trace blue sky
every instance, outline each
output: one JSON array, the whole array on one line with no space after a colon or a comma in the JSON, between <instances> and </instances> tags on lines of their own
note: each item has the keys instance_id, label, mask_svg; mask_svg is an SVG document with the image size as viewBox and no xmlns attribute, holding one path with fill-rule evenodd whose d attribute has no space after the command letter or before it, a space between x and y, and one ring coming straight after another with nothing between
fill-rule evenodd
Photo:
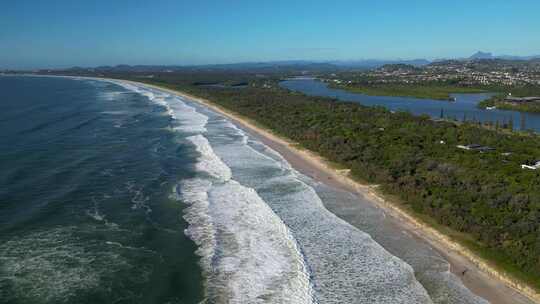
<instances>
[{"instance_id":1,"label":"blue sky","mask_svg":"<svg viewBox=\"0 0 540 304\"><path fill-rule=\"evenodd\" d=\"M371 58L381 59L463 57L479 50L492 52L496 54L531 55L540 54L540 0L507 1L497 0L442 1L412 0L380 1L348 0L325 1L313 0L264 1L250 0L198 0L194 1L172 0L139 1L109 0L84 1L80 0L20 0L14 1L0 0L0 68L30 68L107 65L116 64L176 64L180 65L302 59L313 60L349 60Z\"/></svg>"}]
</instances>

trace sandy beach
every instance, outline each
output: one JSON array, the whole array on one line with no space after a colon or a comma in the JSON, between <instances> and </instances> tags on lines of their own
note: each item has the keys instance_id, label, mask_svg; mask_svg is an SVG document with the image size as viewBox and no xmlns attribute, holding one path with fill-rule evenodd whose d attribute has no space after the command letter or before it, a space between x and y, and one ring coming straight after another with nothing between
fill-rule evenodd
<instances>
[{"instance_id":1,"label":"sandy beach","mask_svg":"<svg viewBox=\"0 0 540 304\"><path fill-rule=\"evenodd\" d=\"M494 304L503 304L540 303L540 295L530 288L516 282L511 278L501 273L492 267L485 261L463 246L455 242L445 235L415 218L397 205L384 199L376 190L376 186L360 184L349 177L346 170L337 170L315 153L299 148L296 144L259 127L253 122L218 106L207 100L177 91L142 83L136 83L161 90L184 97L204 105L225 116L259 140L282 155L296 170L312 178L329 186L354 193L359 199L366 200L380 209L405 231L422 241L427 243L445 257L450 264L451 271L458 276L471 291ZM349 222L354 226L354 222Z\"/></svg>"}]
</instances>

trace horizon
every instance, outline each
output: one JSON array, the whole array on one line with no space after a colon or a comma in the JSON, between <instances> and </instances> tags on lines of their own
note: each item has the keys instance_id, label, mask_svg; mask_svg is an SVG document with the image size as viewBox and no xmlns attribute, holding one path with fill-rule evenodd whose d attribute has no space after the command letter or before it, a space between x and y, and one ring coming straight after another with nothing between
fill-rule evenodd
<instances>
[{"instance_id":1,"label":"horizon","mask_svg":"<svg viewBox=\"0 0 540 304\"><path fill-rule=\"evenodd\" d=\"M133 64L121 63L102 65L88 66L78 65L62 67L45 67L21 69L5 68L0 70L9 71L55 70L60 70L64 69L77 68L88 69L104 67L135 66L173 67L177 67L184 68L197 67L237 65L260 64L272 64L285 63L289 64L298 63L304 63L308 64L317 63L328 63L326 64L343 63L345 67L347 62L351 64L365 62L380 62L382 65L394 63L406 63L412 61L422 61L424 60L430 63L448 60L466 60L471 59L472 55L479 53L486 53L491 55L494 57L488 59L509 59L505 57L512 57L513 60L527 60L540 58L540 55L521 55L502 54L500 55L482 51L478 51L470 56L449 58L371 58L349 59L338 59L314 60L300 59L284 60L254 61L250 61L223 63L188 64L143 64L131 63Z\"/></svg>"},{"instance_id":2,"label":"horizon","mask_svg":"<svg viewBox=\"0 0 540 304\"><path fill-rule=\"evenodd\" d=\"M295 61L326 62L330 61L399 60L465 58L478 51L488 52L501 56L535 56L540 54L540 41L534 39L540 35L540 21L534 15L540 8L538 1L524 0L518 5L501 1L479 1L472 3L461 0L450 3L434 3L424 0L410 2L388 1L384 3L367 3L355 1L344 1L330 5L322 1L296 1L290 4L283 1L260 4L242 0L232 3L217 1L196 4L185 1L164 0L157 3L133 3L126 1L107 2L103 0L74 4L66 0L57 0L46 3L24 0L10 5L11 9L0 12L0 69L30 70L35 69L58 69L76 66L87 67L126 65L166 65L186 66Z\"/></svg>"}]
</instances>

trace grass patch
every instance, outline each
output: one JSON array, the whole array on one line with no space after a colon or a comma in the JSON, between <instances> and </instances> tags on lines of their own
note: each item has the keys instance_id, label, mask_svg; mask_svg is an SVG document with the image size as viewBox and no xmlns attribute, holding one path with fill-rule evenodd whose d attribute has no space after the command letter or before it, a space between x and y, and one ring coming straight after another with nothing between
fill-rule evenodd
<instances>
[{"instance_id":1,"label":"grass patch","mask_svg":"<svg viewBox=\"0 0 540 304\"><path fill-rule=\"evenodd\" d=\"M369 85L353 84L355 85L337 86L350 92L358 93L375 96L388 96L411 97L424 99L451 100L451 94L462 93L482 93L487 92L483 89L443 85L398 85L394 84L384 85Z\"/></svg>"}]
</instances>

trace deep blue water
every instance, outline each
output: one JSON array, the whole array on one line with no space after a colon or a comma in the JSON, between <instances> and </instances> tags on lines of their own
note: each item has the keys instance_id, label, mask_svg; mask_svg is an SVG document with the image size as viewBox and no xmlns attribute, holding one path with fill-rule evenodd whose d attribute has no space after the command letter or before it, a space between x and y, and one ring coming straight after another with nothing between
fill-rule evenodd
<instances>
[{"instance_id":1,"label":"deep blue water","mask_svg":"<svg viewBox=\"0 0 540 304\"><path fill-rule=\"evenodd\" d=\"M294 78L280 82L282 87L312 96L320 96L334 98L339 100L357 102L369 106L382 106L394 111L405 111L416 115L420 115L424 114L437 119L441 117L441 110L444 118L455 119L459 121L465 120L470 121L494 122L507 123L512 120L515 129L533 130L540 133L540 114L501 110L489 110L477 108L477 104L481 101L490 97L490 93L472 94L451 94L456 98L455 102L405 97L381 96L371 96L363 94L348 92L344 90L329 88L327 83L311 78Z\"/></svg>"},{"instance_id":2,"label":"deep blue water","mask_svg":"<svg viewBox=\"0 0 540 304\"><path fill-rule=\"evenodd\" d=\"M193 242L182 233L188 224L180 217L183 206L169 196L177 180L191 175L195 154L190 145L183 144L180 136L169 130L171 123L165 108L152 102L145 97L110 83L87 80L27 77L0 77L0 303L196 303L201 297L201 276Z\"/></svg>"}]
</instances>

